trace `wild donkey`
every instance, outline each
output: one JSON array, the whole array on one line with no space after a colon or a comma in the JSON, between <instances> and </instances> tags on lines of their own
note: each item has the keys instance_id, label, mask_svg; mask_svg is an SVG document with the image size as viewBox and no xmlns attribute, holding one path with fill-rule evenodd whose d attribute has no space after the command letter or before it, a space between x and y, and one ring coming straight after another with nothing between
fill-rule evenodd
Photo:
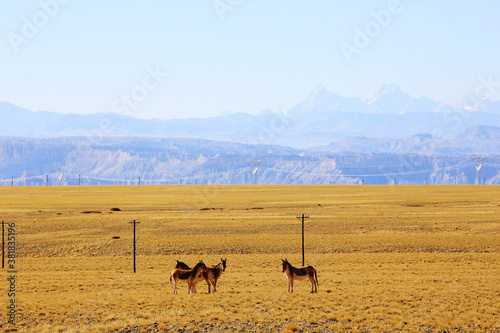
<instances>
[{"instance_id":1,"label":"wild donkey","mask_svg":"<svg viewBox=\"0 0 500 333\"><path fill-rule=\"evenodd\" d=\"M217 286L217 282L220 277L225 270L226 266L227 259L222 259L221 257L221 262L214 266L210 267L205 271L198 277L196 283L202 280L206 281L208 288L208 293L217 291L216 286ZM180 261L176 260L176 264L175 269L183 269L188 270L190 269L188 265Z\"/></svg>"},{"instance_id":2,"label":"wild donkey","mask_svg":"<svg viewBox=\"0 0 500 333\"><path fill-rule=\"evenodd\" d=\"M294 280L305 280L307 277L311 283L312 288L311 293L317 292L317 288L319 285L317 278L317 273L315 269L311 266L297 268L293 266L288 262L286 258L283 260L282 258L282 270L286 275L288 279L288 291L293 293L293 284Z\"/></svg>"},{"instance_id":3,"label":"wild donkey","mask_svg":"<svg viewBox=\"0 0 500 333\"><path fill-rule=\"evenodd\" d=\"M173 270L170 276L170 280L173 285L174 294L177 294L177 281L183 281L187 282L188 286L188 294L196 292L195 286L203 272L207 272L207 266L201 261L192 269L183 269L177 268Z\"/></svg>"}]
</instances>

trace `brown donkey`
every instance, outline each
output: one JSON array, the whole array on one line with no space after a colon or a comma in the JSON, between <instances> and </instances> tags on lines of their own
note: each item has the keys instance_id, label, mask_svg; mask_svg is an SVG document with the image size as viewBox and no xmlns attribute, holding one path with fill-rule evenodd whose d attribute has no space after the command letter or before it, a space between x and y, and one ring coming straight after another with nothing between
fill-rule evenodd
<instances>
[{"instance_id":1,"label":"brown donkey","mask_svg":"<svg viewBox=\"0 0 500 333\"><path fill-rule=\"evenodd\" d=\"M305 280L307 277L311 283L312 288L311 293L316 293L319 285L317 278L317 273L315 269L311 266L297 268L293 266L288 262L286 258L283 260L282 258L282 270L286 275L288 279L288 291L293 293L293 284L294 280Z\"/></svg>"},{"instance_id":2,"label":"brown donkey","mask_svg":"<svg viewBox=\"0 0 500 333\"><path fill-rule=\"evenodd\" d=\"M217 291L216 287L218 279L219 279L222 274L222 272L225 272L226 266L227 258L223 259L221 257L221 262L219 263L215 266L208 268L206 272L202 274L206 274L207 279L212 285L212 292L216 292ZM210 285L209 287L209 294L210 292Z\"/></svg>"},{"instance_id":3,"label":"brown donkey","mask_svg":"<svg viewBox=\"0 0 500 333\"><path fill-rule=\"evenodd\" d=\"M210 267L205 271L202 272L201 276L197 278L196 283L202 280L206 281L208 288L208 293L217 291L216 286L218 280L224 271L225 271L226 267L227 258L223 260L221 257L221 262L215 266ZM181 269L188 270L191 268L186 264L177 260L176 259L176 264L175 269Z\"/></svg>"},{"instance_id":4,"label":"brown donkey","mask_svg":"<svg viewBox=\"0 0 500 333\"><path fill-rule=\"evenodd\" d=\"M210 293L211 284L210 283L208 279L208 273L207 271L203 271L201 275L196 279L195 284L196 285L199 281L203 280L207 283L208 289L208 293ZM178 260L176 260L176 264L175 268L177 269L190 270L191 268L186 264L185 263ZM196 287L194 291L195 293L196 291Z\"/></svg>"},{"instance_id":5,"label":"brown donkey","mask_svg":"<svg viewBox=\"0 0 500 333\"><path fill-rule=\"evenodd\" d=\"M183 281L187 282L188 286L188 293L192 293L196 292L196 284L199 280L203 272L207 272L207 266L201 261L192 269L183 269L177 268L173 270L170 276L170 280L173 285L174 294L177 294L177 281Z\"/></svg>"}]
</instances>

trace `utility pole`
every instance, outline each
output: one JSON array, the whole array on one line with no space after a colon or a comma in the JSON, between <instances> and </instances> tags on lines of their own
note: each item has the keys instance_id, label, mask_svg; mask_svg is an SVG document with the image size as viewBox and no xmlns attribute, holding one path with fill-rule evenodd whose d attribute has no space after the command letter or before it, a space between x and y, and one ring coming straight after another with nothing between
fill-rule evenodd
<instances>
[{"instance_id":1,"label":"utility pole","mask_svg":"<svg viewBox=\"0 0 500 333\"><path fill-rule=\"evenodd\" d=\"M474 155L474 157L476 168L476 174L475 185L481 185L482 178L482 169L485 157L484 155L480 157Z\"/></svg>"},{"instance_id":2,"label":"utility pole","mask_svg":"<svg viewBox=\"0 0 500 333\"><path fill-rule=\"evenodd\" d=\"M305 264L305 257L304 234L304 223L305 219L309 218L309 216L304 214L300 215L297 215L296 218L301 219L302 223L302 266L306 265Z\"/></svg>"},{"instance_id":3,"label":"utility pole","mask_svg":"<svg viewBox=\"0 0 500 333\"><path fill-rule=\"evenodd\" d=\"M257 183L257 172L259 168L260 161L255 161L257 162L251 161L250 160L251 168L251 169L253 176L254 185L258 184Z\"/></svg>"},{"instance_id":4,"label":"utility pole","mask_svg":"<svg viewBox=\"0 0 500 333\"><path fill-rule=\"evenodd\" d=\"M140 223L140 221L132 220L134 221L129 221L129 223L133 223L133 266L134 274L136 271L136 224Z\"/></svg>"}]
</instances>

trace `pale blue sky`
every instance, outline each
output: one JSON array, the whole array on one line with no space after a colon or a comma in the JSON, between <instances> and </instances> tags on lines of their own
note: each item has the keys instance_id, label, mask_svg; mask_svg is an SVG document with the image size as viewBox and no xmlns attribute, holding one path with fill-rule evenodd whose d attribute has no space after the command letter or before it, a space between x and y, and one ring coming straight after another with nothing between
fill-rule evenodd
<instances>
[{"instance_id":1,"label":"pale blue sky","mask_svg":"<svg viewBox=\"0 0 500 333\"><path fill-rule=\"evenodd\" d=\"M280 111L285 111L304 99L320 84L339 95L367 98L373 94L385 83L393 83L415 98L424 95L439 101L460 104L465 96L473 95L482 78L493 81L492 100L500 100L500 2L492 0L486 1L418 0L348 1L247 0L151 1L42 0L34 1L0 0L0 101L6 101L34 110L45 110L66 113L116 112L142 118L162 118L209 117L228 112L257 113L268 107ZM355 48L356 52L345 56L346 44ZM362 37L358 31L372 35Z\"/></svg>"}]
</instances>

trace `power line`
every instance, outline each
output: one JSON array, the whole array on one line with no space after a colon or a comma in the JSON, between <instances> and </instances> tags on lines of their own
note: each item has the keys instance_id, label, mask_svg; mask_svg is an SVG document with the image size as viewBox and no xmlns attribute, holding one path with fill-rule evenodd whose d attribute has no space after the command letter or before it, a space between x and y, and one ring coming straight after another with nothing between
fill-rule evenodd
<instances>
[{"instance_id":1,"label":"power line","mask_svg":"<svg viewBox=\"0 0 500 333\"><path fill-rule=\"evenodd\" d=\"M475 160L449 166L437 167L418 170L380 172L376 173L346 173L340 168L333 169L331 172L309 172L300 167L294 170L275 167L267 167L265 171L278 172L287 175L299 175L322 177L330 177L334 176L346 178L387 177L405 176L434 173L446 170L460 169L472 167L476 167L476 176L475 183L479 184L483 183L482 176L482 170L486 166L500 170L500 164L491 162L485 162L485 156L478 157L474 155ZM7 179L0 179L0 183L9 184L14 185L14 180L18 183L36 182L41 185L44 184L49 185L48 179L55 179L57 184L64 185L69 182L77 182L74 184L79 184L84 180L89 183L97 182L118 183L132 183L137 181L137 176L128 179L118 178L75 175L66 173L64 169L61 169L56 172L39 175L23 176L17 178L11 177ZM191 182L204 179L209 180L223 177L228 180L234 175L239 173L241 174L250 171L254 177L254 184L256 184L260 161L251 161L249 166L221 171L211 172L181 177L187 182ZM140 177L141 184L177 183L180 176L173 176L170 178L154 179L148 180ZM352 169L362 169L373 168L376 166L353 166ZM378 166L378 169L387 168L397 168L399 165L387 165L383 166Z\"/></svg>"}]
</instances>

